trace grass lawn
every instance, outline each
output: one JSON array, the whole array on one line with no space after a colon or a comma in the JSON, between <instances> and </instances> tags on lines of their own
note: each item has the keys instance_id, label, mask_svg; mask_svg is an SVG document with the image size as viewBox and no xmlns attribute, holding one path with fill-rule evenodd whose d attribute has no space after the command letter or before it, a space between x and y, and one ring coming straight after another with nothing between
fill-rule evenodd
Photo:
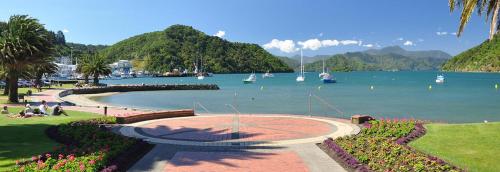
<instances>
[{"instance_id":1,"label":"grass lawn","mask_svg":"<svg viewBox=\"0 0 500 172\"><path fill-rule=\"evenodd\" d=\"M51 125L55 125L72 121L100 117L101 115L92 114L92 113L72 111L66 111L71 116L58 116L23 118L10 118L5 115L0 115L0 171L6 171L15 165L15 160L22 159L31 159L31 155L36 155L47 151L51 151L53 147L59 145L50 139L45 135L44 130ZM9 108L10 113L22 110L20 108Z\"/></svg>"},{"instance_id":2,"label":"grass lawn","mask_svg":"<svg viewBox=\"0 0 500 172\"><path fill-rule=\"evenodd\" d=\"M461 124L430 124L426 125L427 130L427 134L421 138L410 143L409 145L422 151L439 157L453 164L466 169L469 171L500 171L500 122L493 123Z\"/></svg>"}]
</instances>

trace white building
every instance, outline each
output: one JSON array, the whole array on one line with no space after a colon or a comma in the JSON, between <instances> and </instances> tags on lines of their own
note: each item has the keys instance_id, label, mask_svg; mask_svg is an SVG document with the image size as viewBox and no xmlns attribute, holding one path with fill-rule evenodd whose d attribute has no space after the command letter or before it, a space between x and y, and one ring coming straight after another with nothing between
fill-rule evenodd
<instances>
[{"instance_id":1,"label":"white building","mask_svg":"<svg viewBox=\"0 0 500 172\"><path fill-rule=\"evenodd\" d=\"M112 73L113 76L122 77L130 77L132 73L132 64L127 60L118 60L120 61L110 64L110 65Z\"/></svg>"},{"instance_id":2,"label":"white building","mask_svg":"<svg viewBox=\"0 0 500 172\"><path fill-rule=\"evenodd\" d=\"M76 65L73 65L72 62L71 58L70 58L66 56L62 56L58 58L58 60L54 63L58 66L58 70L54 76L55 77L64 78L68 79L76 77Z\"/></svg>"}]
</instances>

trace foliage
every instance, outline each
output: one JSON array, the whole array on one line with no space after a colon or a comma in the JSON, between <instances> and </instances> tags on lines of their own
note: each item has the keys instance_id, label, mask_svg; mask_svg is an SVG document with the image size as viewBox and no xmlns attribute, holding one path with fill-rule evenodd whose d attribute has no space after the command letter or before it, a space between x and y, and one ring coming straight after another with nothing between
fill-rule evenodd
<instances>
[{"instance_id":1,"label":"foliage","mask_svg":"<svg viewBox=\"0 0 500 172\"><path fill-rule=\"evenodd\" d=\"M64 56L70 57L71 55L74 63L78 62L88 54L96 53L105 48L109 46L103 45L89 45L74 43L67 42L64 44L56 44L54 48L53 56L57 57Z\"/></svg>"},{"instance_id":2,"label":"foliage","mask_svg":"<svg viewBox=\"0 0 500 172\"><path fill-rule=\"evenodd\" d=\"M374 49L360 52L350 52L342 54L333 55L325 60L325 66L330 71L377 71L381 70L385 71L400 70L436 70L445 62L449 55L441 51L407 51L397 46L388 47L378 50ZM318 60L305 66L306 70L315 71L322 71L322 67L323 63L322 60Z\"/></svg>"},{"instance_id":3,"label":"foliage","mask_svg":"<svg viewBox=\"0 0 500 172\"><path fill-rule=\"evenodd\" d=\"M500 72L500 36L496 35L491 41L486 41L479 45L463 52L459 54L453 58L449 60L443 65L442 69L446 71L472 71L495 72Z\"/></svg>"},{"instance_id":4,"label":"foliage","mask_svg":"<svg viewBox=\"0 0 500 172\"><path fill-rule=\"evenodd\" d=\"M476 9L479 15L486 13L486 22L490 21L490 25L489 40L493 39L494 36L497 32L499 26L498 23L498 13L500 9L500 2L497 0L449 0L450 11L453 12L457 6L462 8L462 12L460 18L460 23L457 36L461 35L473 12Z\"/></svg>"},{"instance_id":5,"label":"foliage","mask_svg":"<svg viewBox=\"0 0 500 172\"><path fill-rule=\"evenodd\" d=\"M275 72L290 72L291 70L288 66L256 44L239 43L235 43L213 36L209 36L188 26L178 25L174 25L162 31L152 32L135 36L119 42L101 51L101 52L107 59L109 63L120 59L144 61L145 70L156 73L161 73L177 69L186 69L193 71L196 63L199 69L203 67L204 71L219 73L242 72L264 72L268 70Z\"/></svg>"},{"instance_id":6,"label":"foliage","mask_svg":"<svg viewBox=\"0 0 500 172\"><path fill-rule=\"evenodd\" d=\"M88 121L82 121L59 125L57 129L59 135L70 140L76 141L74 145L70 145L65 147L59 147L55 149L53 153L49 153L38 156L34 156L30 162L18 162L18 165L12 170L15 171L89 171L98 171L102 169L112 170L117 168L115 167L106 167L107 163L113 158L114 158L120 153L127 149L137 142L137 140L119 135L109 131L99 124L111 122L114 123L114 118L107 118Z\"/></svg>"},{"instance_id":7,"label":"foliage","mask_svg":"<svg viewBox=\"0 0 500 172\"><path fill-rule=\"evenodd\" d=\"M15 166L15 160L30 159L32 155L40 155L52 150L55 147L60 145L46 136L45 130L49 127L77 120L81 120L100 117L100 115L85 112L81 112L66 110L69 116L54 116L42 117L20 118L12 118L5 115L0 115L0 133L2 133L2 137L0 137L0 150L5 150L0 152L0 171L7 171ZM24 109L20 107L9 107L8 110L12 113L16 113ZM23 93L27 91L19 91Z\"/></svg>"},{"instance_id":8,"label":"foliage","mask_svg":"<svg viewBox=\"0 0 500 172\"><path fill-rule=\"evenodd\" d=\"M43 61L51 55L53 46L53 39L50 34L38 20L25 15L13 15L6 24L2 26L0 34L0 62L5 67L9 81L9 102L18 102L18 94L17 90L18 84L17 82L21 72L26 71L29 66Z\"/></svg>"},{"instance_id":9,"label":"foliage","mask_svg":"<svg viewBox=\"0 0 500 172\"><path fill-rule=\"evenodd\" d=\"M97 85L99 84L99 77L102 76L106 76L110 74L111 74L111 70L110 66L106 63L106 59L102 56L101 57L98 53L94 53L85 56L79 65L80 65L79 70L86 76L93 76L94 80L94 84Z\"/></svg>"},{"instance_id":10,"label":"foliage","mask_svg":"<svg viewBox=\"0 0 500 172\"><path fill-rule=\"evenodd\" d=\"M366 171L358 164L363 164L373 171L459 171L461 170L446 163L445 161L414 150L404 144L410 139L413 139L421 135L423 128L421 123L411 120L385 120L372 121L366 125L358 135L341 137L334 140L329 139L324 141L324 145L344 159L348 165L361 171Z\"/></svg>"}]
</instances>

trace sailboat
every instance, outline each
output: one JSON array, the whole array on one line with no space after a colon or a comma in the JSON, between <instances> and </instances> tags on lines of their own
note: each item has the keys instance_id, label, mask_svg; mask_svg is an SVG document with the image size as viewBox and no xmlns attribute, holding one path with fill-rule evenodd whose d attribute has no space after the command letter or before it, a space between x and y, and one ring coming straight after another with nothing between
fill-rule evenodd
<instances>
[{"instance_id":1,"label":"sailboat","mask_svg":"<svg viewBox=\"0 0 500 172\"><path fill-rule=\"evenodd\" d=\"M262 78L267 78L274 77L274 75L268 71L266 73L262 75Z\"/></svg>"},{"instance_id":2,"label":"sailboat","mask_svg":"<svg viewBox=\"0 0 500 172\"><path fill-rule=\"evenodd\" d=\"M301 60L300 73L298 77L296 79L297 82L304 82L305 80L304 72L303 59L303 53L301 48Z\"/></svg>"},{"instance_id":3,"label":"sailboat","mask_svg":"<svg viewBox=\"0 0 500 172\"><path fill-rule=\"evenodd\" d=\"M322 78L324 77L322 76L329 74L325 72L325 60L323 57L323 64L322 69L322 73L319 74L319 77Z\"/></svg>"},{"instance_id":4,"label":"sailboat","mask_svg":"<svg viewBox=\"0 0 500 172\"><path fill-rule=\"evenodd\" d=\"M255 73L251 73L253 74L249 75L249 77L243 80L244 85L245 84L249 84L257 82L256 81L256 77Z\"/></svg>"},{"instance_id":5,"label":"sailboat","mask_svg":"<svg viewBox=\"0 0 500 172\"><path fill-rule=\"evenodd\" d=\"M197 73L197 79L199 80L203 80L204 79L203 66L202 59L200 56L200 71L201 72Z\"/></svg>"}]
</instances>

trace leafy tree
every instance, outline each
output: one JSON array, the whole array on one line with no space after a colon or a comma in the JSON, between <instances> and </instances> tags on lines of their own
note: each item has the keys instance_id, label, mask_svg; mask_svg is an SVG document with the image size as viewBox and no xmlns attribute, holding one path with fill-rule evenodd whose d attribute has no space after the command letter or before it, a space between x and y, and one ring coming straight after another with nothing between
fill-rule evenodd
<instances>
[{"instance_id":1,"label":"leafy tree","mask_svg":"<svg viewBox=\"0 0 500 172\"><path fill-rule=\"evenodd\" d=\"M82 60L81 67L81 71L84 75L89 76L93 76L93 82L94 86L99 84L99 76L106 76L111 74L111 70L109 65L107 63L105 58L97 53L93 53L85 57L85 60Z\"/></svg>"},{"instance_id":2,"label":"leafy tree","mask_svg":"<svg viewBox=\"0 0 500 172\"><path fill-rule=\"evenodd\" d=\"M58 31L56 35L55 36L55 43L58 44L65 45L66 43L65 36L63 32L62 31Z\"/></svg>"},{"instance_id":3,"label":"leafy tree","mask_svg":"<svg viewBox=\"0 0 500 172\"><path fill-rule=\"evenodd\" d=\"M9 82L9 102L18 102L18 79L21 74L28 69L29 65L38 63L44 61L44 58L49 56L52 52L53 45L50 38L49 33L42 24L39 23L37 19L32 18L26 15L12 15L9 20L1 31L0 36L0 62L6 69Z\"/></svg>"},{"instance_id":4,"label":"leafy tree","mask_svg":"<svg viewBox=\"0 0 500 172\"><path fill-rule=\"evenodd\" d=\"M498 18L500 7L500 2L497 0L449 0L450 11L453 12L457 6L462 8L460 19L460 23L457 36L461 35L472 14L475 8L478 12L478 16L483 14L486 13L486 22L490 22L489 40L492 40L494 35L496 34L499 27L498 22Z\"/></svg>"}]
</instances>

